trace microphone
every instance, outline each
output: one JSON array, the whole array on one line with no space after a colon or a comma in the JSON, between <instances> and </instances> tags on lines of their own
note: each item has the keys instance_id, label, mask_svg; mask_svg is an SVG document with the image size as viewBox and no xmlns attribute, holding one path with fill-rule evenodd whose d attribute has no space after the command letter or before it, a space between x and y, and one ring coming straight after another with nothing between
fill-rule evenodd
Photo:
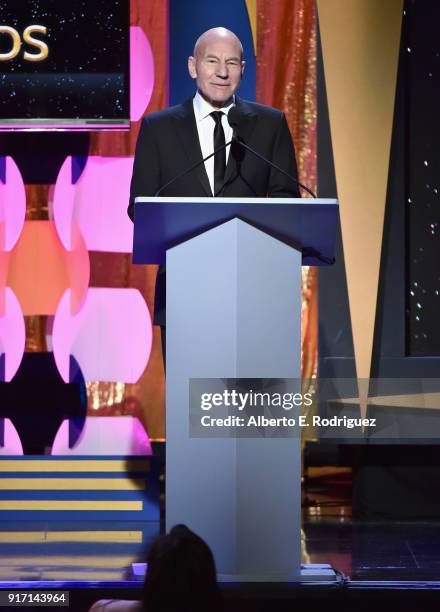
<instances>
[{"instance_id":1,"label":"microphone","mask_svg":"<svg viewBox=\"0 0 440 612\"><path fill-rule=\"evenodd\" d=\"M231 126L235 133L239 125L240 121L240 112L234 104L228 113L227 117L229 125Z\"/></svg>"},{"instance_id":2,"label":"microphone","mask_svg":"<svg viewBox=\"0 0 440 612\"><path fill-rule=\"evenodd\" d=\"M238 134L238 130L241 118L240 113L236 106L233 106L227 116L229 125L232 127L233 131L232 143L242 147L281 173L295 182L300 187L310 194L314 199L318 196L308 187L302 183L296 178L262 155L243 141Z\"/></svg>"},{"instance_id":3,"label":"microphone","mask_svg":"<svg viewBox=\"0 0 440 612\"><path fill-rule=\"evenodd\" d=\"M210 154L204 158L196 162L175 176L163 185L154 195L154 197L158 197L164 190L176 181L183 177L195 169L209 159L230 145L234 142L234 136L230 141L219 147Z\"/></svg>"},{"instance_id":4,"label":"microphone","mask_svg":"<svg viewBox=\"0 0 440 612\"><path fill-rule=\"evenodd\" d=\"M159 188L153 197L158 197L164 190L176 181L185 176L209 159L228 146L236 146L249 151L258 158L292 180L310 194L313 198L317 198L313 191L293 176L266 158L244 142L239 136L238 131L241 119L241 114L235 105L230 110L227 116L228 122L233 130L233 134L232 139L216 149L212 153L200 160L194 163L172 178Z\"/></svg>"},{"instance_id":5,"label":"microphone","mask_svg":"<svg viewBox=\"0 0 440 612\"><path fill-rule=\"evenodd\" d=\"M232 146L237 145L243 147L243 149L248 150L256 156L292 180L310 194L313 198L317 198L314 192L291 175L282 169L249 146L241 140L238 134L238 129L240 122L240 112L235 106L228 112L228 120L229 124L233 129ZM313 257L326 264L331 265L335 263L335 258L330 258L323 255L314 248L312 247L303 247L302 251L303 257Z\"/></svg>"}]
</instances>

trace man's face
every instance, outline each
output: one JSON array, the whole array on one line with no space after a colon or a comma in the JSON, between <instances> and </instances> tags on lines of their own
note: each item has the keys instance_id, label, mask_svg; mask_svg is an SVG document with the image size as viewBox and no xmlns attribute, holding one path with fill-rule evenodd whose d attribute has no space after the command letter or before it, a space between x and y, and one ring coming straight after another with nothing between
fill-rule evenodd
<instances>
[{"instance_id":1,"label":"man's face","mask_svg":"<svg viewBox=\"0 0 440 612\"><path fill-rule=\"evenodd\" d=\"M216 108L221 108L230 100L238 88L243 72L245 63L242 59L242 52L240 44L235 40L227 36L212 36L200 43L197 48L195 57L191 56L188 61L188 68L191 77L196 80L198 90L202 96Z\"/></svg>"}]
</instances>

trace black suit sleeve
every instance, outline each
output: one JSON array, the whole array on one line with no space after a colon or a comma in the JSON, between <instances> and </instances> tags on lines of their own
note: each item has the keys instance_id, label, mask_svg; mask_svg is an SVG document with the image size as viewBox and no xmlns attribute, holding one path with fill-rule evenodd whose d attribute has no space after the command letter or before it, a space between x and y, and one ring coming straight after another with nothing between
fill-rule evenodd
<instances>
[{"instance_id":1,"label":"black suit sleeve","mask_svg":"<svg viewBox=\"0 0 440 612\"><path fill-rule=\"evenodd\" d=\"M290 174L297 178L297 168L293 143L284 113L282 113L279 123L274 143L273 152L271 161ZM299 189L295 182L284 175L275 169L271 168L269 179L268 192L268 197L300 197Z\"/></svg>"},{"instance_id":2,"label":"black suit sleeve","mask_svg":"<svg viewBox=\"0 0 440 612\"><path fill-rule=\"evenodd\" d=\"M161 175L159 163L159 153L153 129L148 118L144 118L141 127L137 141L134 162L130 191L130 199L128 209L128 214L131 220L134 221L134 201L137 196L152 196L161 188Z\"/></svg>"}]
</instances>

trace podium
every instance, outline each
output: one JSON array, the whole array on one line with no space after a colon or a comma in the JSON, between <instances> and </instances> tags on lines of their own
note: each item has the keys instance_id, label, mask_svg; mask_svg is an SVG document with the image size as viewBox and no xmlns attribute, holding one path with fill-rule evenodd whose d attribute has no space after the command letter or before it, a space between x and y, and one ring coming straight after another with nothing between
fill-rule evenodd
<instances>
[{"instance_id":1,"label":"podium","mask_svg":"<svg viewBox=\"0 0 440 612\"><path fill-rule=\"evenodd\" d=\"M302 264L325 265L332 262L338 215L337 200L271 198L159 198L136 198L133 263L167 263L166 472L166 528L182 522L206 540L213 552L220 577L225 580L273 582L305 579L307 572L301 572L301 437L195 437L190 434L189 399L190 379L301 379L301 268Z\"/></svg>"}]
</instances>

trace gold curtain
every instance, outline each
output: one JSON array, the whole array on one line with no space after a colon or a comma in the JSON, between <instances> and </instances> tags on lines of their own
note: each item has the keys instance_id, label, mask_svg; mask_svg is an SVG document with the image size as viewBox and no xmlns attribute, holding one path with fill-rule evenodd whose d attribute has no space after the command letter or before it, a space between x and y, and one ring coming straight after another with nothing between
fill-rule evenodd
<instances>
[{"instance_id":1,"label":"gold curtain","mask_svg":"<svg viewBox=\"0 0 440 612\"><path fill-rule=\"evenodd\" d=\"M315 0L257 0L257 100L262 103L284 110L294 141L298 166L299 180L315 190L316 186L316 10ZM316 267L303 268L302 351L302 373L304 378L309 378L315 373L317 349L317 280Z\"/></svg>"}]
</instances>

